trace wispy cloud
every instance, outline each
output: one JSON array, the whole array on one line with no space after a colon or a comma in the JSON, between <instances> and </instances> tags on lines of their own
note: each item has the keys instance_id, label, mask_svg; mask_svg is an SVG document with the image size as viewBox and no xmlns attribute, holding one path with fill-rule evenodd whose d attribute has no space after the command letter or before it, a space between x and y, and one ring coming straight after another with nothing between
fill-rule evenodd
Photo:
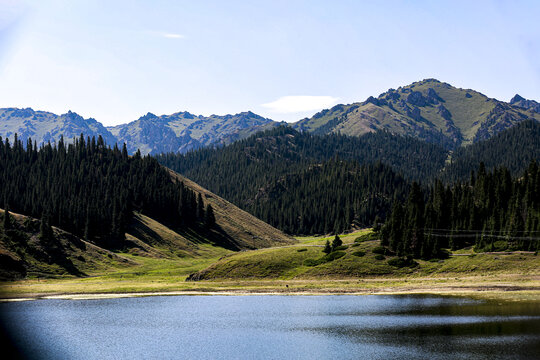
<instances>
[{"instance_id":1,"label":"wispy cloud","mask_svg":"<svg viewBox=\"0 0 540 360\"><path fill-rule=\"evenodd\" d=\"M144 32L150 35L164 38L173 39L182 39L186 38L186 36L182 34L170 32L160 31L146 31Z\"/></svg>"},{"instance_id":2,"label":"wispy cloud","mask_svg":"<svg viewBox=\"0 0 540 360\"><path fill-rule=\"evenodd\" d=\"M340 98L329 96L283 96L272 102L267 103L260 105L273 112L278 113L295 113L311 111L315 111L330 107L338 102Z\"/></svg>"},{"instance_id":3,"label":"wispy cloud","mask_svg":"<svg viewBox=\"0 0 540 360\"><path fill-rule=\"evenodd\" d=\"M181 39L185 38L185 35L174 33L161 33L161 36L166 38L175 39Z\"/></svg>"}]
</instances>

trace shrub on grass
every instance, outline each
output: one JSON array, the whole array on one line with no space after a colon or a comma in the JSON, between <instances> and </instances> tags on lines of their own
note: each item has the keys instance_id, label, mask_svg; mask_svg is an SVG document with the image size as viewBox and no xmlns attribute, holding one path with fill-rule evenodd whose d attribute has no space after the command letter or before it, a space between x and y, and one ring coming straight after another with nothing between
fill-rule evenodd
<instances>
[{"instance_id":1,"label":"shrub on grass","mask_svg":"<svg viewBox=\"0 0 540 360\"><path fill-rule=\"evenodd\" d=\"M339 246L333 249L334 251L345 250L349 247L346 245L342 245L340 246Z\"/></svg>"},{"instance_id":2,"label":"shrub on grass","mask_svg":"<svg viewBox=\"0 0 540 360\"><path fill-rule=\"evenodd\" d=\"M315 266L332 261L336 259L338 259L346 255L346 253L342 251L335 251L318 259L308 259L304 260L303 264L306 266Z\"/></svg>"},{"instance_id":3,"label":"shrub on grass","mask_svg":"<svg viewBox=\"0 0 540 360\"><path fill-rule=\"evenodd\" d=\"M302 249L298 249L297 252L303 252L307 251L307 248L300 248Z\"/></svg>"},{"instance_id":4,"label":"shrub on grass","mask_svg":"<svg viewBox=\"0 0 540 360\"><path fill-rule=\"evenodd\" d=\"M495 241L493 244L493 251L499 252L500 251L504 251L508 249L508 242L503 240L499 240L501 241Z\"/></svg>"},{"instance_id":5,"label":"shrub on grass","mask_svg":"<svg viewBox=\"0 0 540 360\"><path fill-rule=\"evenodd\" d=\"M334 251L329 254L325 256L324 255L324 260L325 258L327 262L330 261L334 261L332 260L338 259L346 255L347 254L343 251Z\"/></svg>"},{"instance_id":6,"label":"shrub on grass","mask_svg":"<svg viewBox=\"0 0 540 360\"><path fill-rule=\"evenodd\" d=\"M376 254L387 255L392 255L392 252L387 248L382 246L378 246L374 248L373 247L372 252Z\"/></svg>"},{"instance_id":7,"label":"shrub on grass","mask_svg":"<svg viewBox=\"0 0 540 360\"><path fill-rule=\"evenodd\" d=\"M385 256L381 254L377 254L375 257L376 260L384 260L385 258Z\"/></svg>"},{"instance_id":8,"label":"shrub on grass","mask_svg":"<svg viewBox=\"0 0 540 360\"><path fill-rule=\"evenodd\" d=\"M319 258L321 259L308 259L304 260L303 264L306 266L310 266L311 267L319 265L325 262L327 262L322 259L324 258Z\"/></svg>"},{"instance_id":9,"label":"shrub on grass","mask_svg":"<svg viewBox=\"0 0 540 360\"><path fill-rule=\"evenodd\" d=\"M388 264L399 268L408 267L414 267L418 266L418 263L414 261L412 257L408 257L404 258L403 257L399 257L397 258L393 258L389 260L388 259Z\"/></svg>"},{"instance_id":10,"label":"shrub on grass","mask_svg":"<svg viewBox=\"0 0 540 360\"><path fill-rule=\"evenodd\" d=\"M364 251L356 251L351 254L354 256L361 257L365 256L366 252Z\"/></svg>"},{"instance_id":11,"label":"shrub on grass","mask_svg":"<svg viewBox=\"0 0 540 360\"><path fill-rule=\"evenodd\" d=\"M362 242L374 240L378 240L379 237L377 233L373 232L372 232L365 234L358 237L353 241L356 243L360 243Z\"/></svg>"}]
</instances>

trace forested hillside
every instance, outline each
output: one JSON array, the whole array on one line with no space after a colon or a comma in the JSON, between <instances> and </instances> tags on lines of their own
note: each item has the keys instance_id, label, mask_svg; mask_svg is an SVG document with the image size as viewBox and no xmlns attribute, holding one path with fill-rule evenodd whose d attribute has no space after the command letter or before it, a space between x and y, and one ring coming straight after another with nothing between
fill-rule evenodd
<instances>
[{"instance_id":1,"label":"forested hillside","mask_svg":"<svg viewBox=\"0 0 540 360\"><path fill-rule=\"evenodd\" d=\"M296 173L284 176L275 183L259 191L252 207L255 215L268 223L289 233L300 234L313 234L340 233L350 230L352 226L364 228L373 226L374 219L385 219L390 210L393 201L403 200L408 192L408 183L388 167L379 163L375 165L360 165L356 162L330 161L319 165L311 165Z\"/></svg>"},{"instance_id":2,"label":"forested hillside","mask_svg":"<svg viewBox=\"0 0 540 360\"><path fill-rule=\"evenodd\" d=\"M480 251L523 250L536 251L540 250L540 173L537 163L533 161L525 172L513 179L508 169L499 167L492 172L487 172L482 162L476 174L468 181L445 187L439 180L426 192L417 183L413 183L406 203L398 201L394 203L391 215L382 231L383 244L387 245L400 256L410 256L427 259L440 256L441 249L446 248L458 249L468 246L473 246Z\"/></svg>"},{"instance_id":3,"label":"forested hillside","mask_svg":"<svg viewBox=\"0 0 540 360\"><path fill-rule=\"evenodd\" d=\"M129 158L125 145L122 151L115 146L112 150L105 145L103 138L85 139L81 136L75 143L67 146L60 140L57 147L47 145L37 150L30 139L25 148L20 140L16 139L12 146L8 140L0 142L0 197L8 208L16 212L42 219L42 221L61 228L107 248L121 247L127 227L131 221L133 211L140 212L176 228L180 227L213 226L214 220L212 208L204 204L202 198L179 182L173 182L167 170L162 168L155 159L147 156L142 158L139 153Z\"/></svg>"},{"instance_id":4,"label":"forested hillside","mask_svg":"<svg viewBox=\"0 0 540 360\"><path fill-rule=\"evenodd\" d=\"M504 131L485 141L478 142L468 146L459 148L452 154L450 163L446 165L443 172L439 177L448 183L452 183L468 179L472 171L476 171L481 161L487 169L492 169L496 167L504 167L508 169L512 175L516 176L524 171L532 160L540 161L540 121L529 121L524 121L519 124Z\"/></svg>"},{"instance_id":5,"label":"forested hillside","mask_svg":"<svg viewBox=\"0 0 540 360\"><path fill-rule=\"evenodd\" d=\"M403 186L394 183L401 173L406 182L415 181L429 187L438 178L447 183L467 180L481 161L485 161L488 171L499 164L509 167L513 175L522 172L533 159L540 160L540 124L535 121L525 121L500 133L491 139L461 148L451 153L436 145L426 143L413 138L393 135L387 132L370 133L360 137L352 137L334 134L330 135L313 135L309 133L300 133L284 126L258 134L225 147L202 149L182 155L168 154L157 156L159 162L191 178L267 222L291 234L311 234L350 230L353 226L367 226L372 224L377 214L383 222L394 196L403 197ZM378 162L386 166L358 167ZM388 184L393 184L394 192L388 191ZM381 171L389 178L381 180ZM331 165L326 162L339 159ZM372 179L380 179L376 184Z\"/></svg>"}]
</instances>

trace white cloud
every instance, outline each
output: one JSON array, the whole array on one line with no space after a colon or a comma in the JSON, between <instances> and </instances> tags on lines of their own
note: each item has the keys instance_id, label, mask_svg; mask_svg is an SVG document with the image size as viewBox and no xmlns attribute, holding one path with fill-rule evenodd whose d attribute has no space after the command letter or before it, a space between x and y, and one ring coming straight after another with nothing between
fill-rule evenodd
<instances>
[{"instance_id":1,"label":"white cloud","mask_svg":"<svg viewBox=\"0 0 540 360\"><path fill-rule=\"evenodd\" d=\"M175 39L181 39L185 38L185 36L181 34L171 33L163 33L160 35L166 38Z\"/></svg>"},{"instance_id":2,"label":"white cloud","mask_svg":"<svg viewBox=\"0 0 540 360\"><path fill-rule=\"evenodd\" d=\"M144 33L154 36L157 36L170 39L182 39L186 38L186 36L182 34L169 32L159 31L144 31Z\"/></svg>"},{"instance_id":3,"label":"white cloud","mask_svg":"<svg viewBox=\"0 0 540 360\"><path fill-rule=\"evenodd\" d=\"M278 113L295 113L311 111L316 111L333 106L339 101L339 98L330 96L283 96L272 102L260 105L273 112Z\"/></svg>"}]
</instances>

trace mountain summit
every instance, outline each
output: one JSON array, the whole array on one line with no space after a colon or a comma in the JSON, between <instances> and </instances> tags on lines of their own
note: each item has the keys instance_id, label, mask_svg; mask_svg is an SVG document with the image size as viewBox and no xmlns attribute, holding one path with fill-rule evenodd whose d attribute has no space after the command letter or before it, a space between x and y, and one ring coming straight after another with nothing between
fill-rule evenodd
<instances>
[{"instance_id":1,"label":"mountain summit","mask_svg":"<svg viewBox=\"0 0 540 360\"><path fill-rule=\"evenodd\" d=\"M377 97L369 97L366 101L345 105L337 105L330 109L321 111L312 117L301 120L293 125L297 129L321 134L338 133L355 136L384 129L392 133L412 136L450 148L454 148L488 138L501 131L527 119L540 120L540 112L536 102L516 97L509 103L490 98L476 91L457 88L435 79L428 79L395 89L390 89Z\"/></svg>"}]
</instances>

